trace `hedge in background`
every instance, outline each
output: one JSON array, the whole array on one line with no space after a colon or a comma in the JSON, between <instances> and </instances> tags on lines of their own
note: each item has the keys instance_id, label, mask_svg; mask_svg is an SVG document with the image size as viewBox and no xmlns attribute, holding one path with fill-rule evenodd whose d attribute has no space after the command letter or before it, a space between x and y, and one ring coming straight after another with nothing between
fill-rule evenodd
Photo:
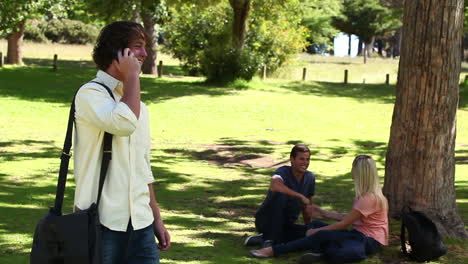
<instances>
[{"instance_id":1,"label":"hedge in background","mask_svg":"<svg viewBox=\"0 0 468 264\"><path fill-rule=\"evenodd\" d=\"M24 38L38 42L45 42L49 41L54 42L68 44L81 44L94 43L97 37L99 30L93 25L86 24L80 21L65 19L52 19L47 21L43 20L29 20L26 26Z\"/></svg>"}]
</instances>

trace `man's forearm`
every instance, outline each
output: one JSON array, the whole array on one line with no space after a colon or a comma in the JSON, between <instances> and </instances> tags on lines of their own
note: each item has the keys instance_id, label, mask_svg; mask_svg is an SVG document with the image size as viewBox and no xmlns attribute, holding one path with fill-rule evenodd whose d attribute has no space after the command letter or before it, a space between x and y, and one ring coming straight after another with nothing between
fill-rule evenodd
<instances>
[{"instance_id":1,"label":"man's forearm","mask_svg":"<svg viewBox=\"0 0 468 264\"><path fill-rule=\"evenodd\" d=\"M157 221L161 221L162 223L162 217L161 217L158 205L154 195L154 192L152 184L148 184L148 186L150 194L150 207L152 208L154 220L155 222Z\"/></svg>"},{"instance_id":2,"label":"man's forearm","mask_svg":"<svg viewBox=\"0 0 468 264\"><path fill-rule=\"evenodd\" d=\"M276 192L280 192L292 197L294 197L302 200L304 196L301 194L292 190L285 185L281 180L277 179L273 179L270 187L271 191Z\"/></svg>"},{"instance_id":3,"label":"man's forearm","mask_svg":"<svg viewBox=\"0 0 468 264\"><path fill-rule=\"evenodd\" d=\"M140 112L140 98L141 100L140 91L140 83L139 76L137 75L135 76L130 76L123 82L124 88L124 94L121 100L123 102L128 105L137 118L139 118Z\"/></svg>"}]
</instances>

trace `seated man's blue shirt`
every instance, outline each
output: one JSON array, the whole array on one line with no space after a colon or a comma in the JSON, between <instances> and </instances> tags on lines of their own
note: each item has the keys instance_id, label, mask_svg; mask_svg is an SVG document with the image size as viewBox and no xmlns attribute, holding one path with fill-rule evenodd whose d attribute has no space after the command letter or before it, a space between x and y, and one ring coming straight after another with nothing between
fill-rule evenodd
<instances>
[{"instance_id":1,"label":"seated man's blue shirt","mask_svg":"<svg viewBox=\"0 0 468 264\"><path fill-rule=\"evenodd\" d=\"M275 171L274 175L278 175L282 178L283 182L288 188L309 198L313 196L315 191L315 178L311 171L306 171L302 180L299 183L293 174L291 166L284 166L279 168ZM291 224L295 222L303 208L302 201L294 197L288 196L287 204L285 210L285 214L287 218L287 222ZM260 205L259 211L270 206L275 206L271 203L274 203L274 195L278 195L282 193L273 192L269 190L266 198L261 206Z\"/></svg>"}]
</instances>

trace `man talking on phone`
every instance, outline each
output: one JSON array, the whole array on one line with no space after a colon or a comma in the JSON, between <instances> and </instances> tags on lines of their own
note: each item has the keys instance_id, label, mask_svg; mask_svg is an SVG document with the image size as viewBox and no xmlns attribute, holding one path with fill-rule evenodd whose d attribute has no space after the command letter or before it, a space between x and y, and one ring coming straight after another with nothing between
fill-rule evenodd
<instances>
[{"instance_id":1,"label":"man talking on phone","mask_svg":"<svg viewBox=\"0 0 468 264\"><path fill-rule=\"evenodd\" d=\"M93 51L93 59L99 69L96 78L80 87L75 100L75 115L74 170L76 186L74 204L76 210L85 209L97 200L104 132L112 133L112 156L105 180L99 206L99 214L102 228L102 255L104 264L136 263L141 264L159 264L158 248L166 251L171 245L170 237L161 217L152 184L154 180L150 164L150 150L151 144L148 108L140 100L140 71L147 54L145 49L147 37L142 26L135 22L117 21L104 27L101 31ZM110 95L106 87L111 91L115 100ZM159 242L156 245L155 234Z\"/></svg>"}]
</instances>

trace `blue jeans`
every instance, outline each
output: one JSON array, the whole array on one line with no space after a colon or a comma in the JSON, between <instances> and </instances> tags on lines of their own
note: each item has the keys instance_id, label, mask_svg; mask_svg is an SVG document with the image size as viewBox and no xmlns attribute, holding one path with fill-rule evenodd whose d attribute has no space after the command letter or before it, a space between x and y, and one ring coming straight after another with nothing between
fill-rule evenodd
<instances>
[{"instance_id":1,"label":"blue jeans","mask_svg":"<svg viewBox=\"0 0 468 264\"><path fill-rule=\"evenodd\" d=\"M334 260L335 263L345 263L350 259L357 261L367 258L367 256L376 253L380 248L380 244L372 238L368 237L356 230L321 230L314 234L285 244L277 245L273 245L273 251L275 256L292 252L309 250L318 253L323 253L326 258L339 258L338 260ZM328 225L319 221L313 221L306 226L309 228L317 228Z\"/></svg>"},{"instance_id":2,"label":"blue jeans","mask_svg":"<svg viewBox=\"0 0 468 264\"><path fill-rule=\"evenodd\" d=\"M102 252L103 264L159 264L159 257L156 243L153 229L151 225L145 228L139 230L135 230L134 231L130 221L126 232L113 231L103 226L102 231Z\"/></svg>"}]
</instances>

